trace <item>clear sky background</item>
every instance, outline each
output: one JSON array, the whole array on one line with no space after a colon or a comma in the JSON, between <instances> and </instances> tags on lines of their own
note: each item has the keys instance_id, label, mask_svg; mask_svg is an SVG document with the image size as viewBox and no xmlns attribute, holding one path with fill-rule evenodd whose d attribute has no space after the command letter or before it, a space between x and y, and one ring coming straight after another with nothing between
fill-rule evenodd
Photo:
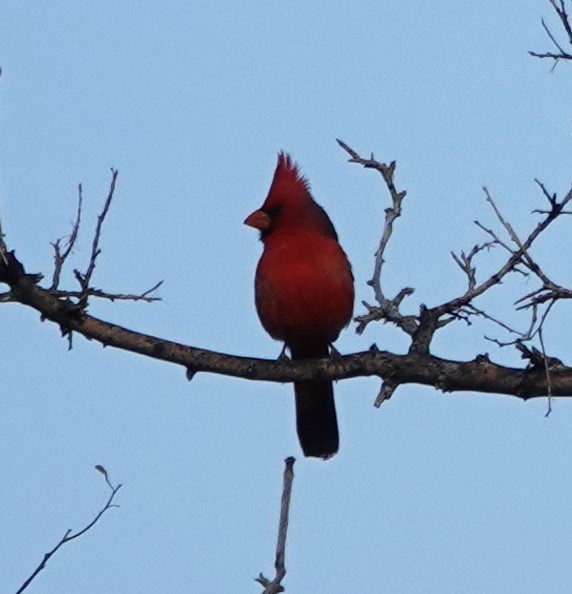
<instances>
[{"instance_id":1,"label":"clear sky background","mask_svg":"<svg viewBox=\"0 0 572 594\"><path fill-rule=\"evenodd\" d=\"M531 211L544 206L534 177L562 195L569 189L572 146L572 69L529 58L527 50L549 48L539 18L554 22L548 2L366 1L212 2L4 2L0 22L0 205L6 240L31 272L52 273L51 241L70 232L80 181L84 184L85 219L72 267L86 266L93 227L114 167L120 171L116 200L106 225L94 285L109 291L139 292L164 279L160 304L91 303L90 313L121 325L192 345L240 355L276 357L281 349L260 327L253 304L253 274L262 246L242 221L265 198L279 149L290 151L309 178L316 198L330 213L355 270L358 303L372 296L367 284L388 198L376 174L349 163L333 139L342 138L359 152L398 162L397 181L409 193L387 255L385 285L390 296L406 285L417 288L405 310L415 313L421 303L437 304L462 292L465 280L449 255L484 239L472 220L496 224L480 188L485 184L522 235L537 222ZM272 576L284 457L297 456L287 557L286 592L383 592L399 594L568 593L572 579L572 475L572 402L559 400L546 420L546 400L524 403L514 398L466 393L445 395L427 387L405 385L378 411L372 405L381 383L374 378L338 382L336 389L342 440L340 453L329 462L302 459L295 433L292 387L200 374L189 384L182 369L76 338L71 353L56 327L18 304L0 306L0 591L13 593L67 528L81 528L103 504L109 491L93 465L102 463L122 488L115 508L89 534L60 550L28 591L38 593L260 592L253 579L260 571ZM485 341L484 334L505 338L496 326L456 324L439 333L434 353L461 360L487 351L495 361L521 366L517 353ZM570 285L570 220L561 220L533 253L558 282ZM350 327L336 344L343 353L364 350L375 341L382 349L404 352L408 341L394 328L378 324L358 338ZM480 302L492 313L524 329L529 318L511 313L512 301L535 283L516 278ZM544 331L548 351L570 364L570 307L561 303ZM481 258L481 279L503 260L493 252ZM70 269L64 285L75 287Z\"/></svg>"}]
</instances>

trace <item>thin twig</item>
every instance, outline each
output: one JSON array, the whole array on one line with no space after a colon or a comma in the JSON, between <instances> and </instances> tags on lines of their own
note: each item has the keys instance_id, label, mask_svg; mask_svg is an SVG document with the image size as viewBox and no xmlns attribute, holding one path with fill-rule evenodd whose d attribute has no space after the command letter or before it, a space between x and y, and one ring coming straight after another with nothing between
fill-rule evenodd
<instances>
[{"instance_id":1,"label":"thin twig","mask_svg":"<svg viewBox=\"0 0 572 594\"><path fill-rule=\"evenodd\" d=\"M475 306L474 304L470 304L466 306L464 311L469 315L475 315L483 318L494 323L502 328L509 333L516 334L520 337L524 336L521 332L512 328L505 323Z\"/></svg>"},{"instance_id":2,"label":"thin twig","mask_svg":"<svg viewBox=\"0 0 572 594\"><path fill-rule=\"evenodd\" d=\"M528 53L532 56L539 58L546 58L554 60L552 71L560 60L572 60L572 53L565 51L547 25L544 19L541 19L542 27L552 43L557 49L559 53L547 52L542 53L530 51ZM565 0L548 0L555 11L568 38L567 42L572 45L572 25L570 22L569 16L566 10Z\"/></svg>"},{"instance_id":3,"label":"thin twig","mask_svg":"<svg viewBox=\"0 0 572 594\"><path fill-rule=\"evenodd\" d=\"M518 248L521 253L522 263L532 272L537 275L542 282L547 286L551 286L554 285L532 258L514 230L512 226L504 218L492 197L487 187L483 188L487 200L492 207L498 219L505 229L511 240ZM553 206L557 203L553 202Z\"/></svg>"},{"instance_id":4,"label":"thin twig","mask_svg":"<svg viewBox=\"0 0 572 594\"><path fill-rule=\"evenodd\" d=\"M62 253L60 246L62 239L57 239L52 245L55 251L54 258L55 262L51 288L52 290L56 290L59 285L61 273L66 260L74 247L78 236L81 220L83 197L82 185L78 184L78 203L75 220L72 226L72 232L65 242L65 247Z\"/></svg>"},{"instance_id":5,"label":"thin twig","mask_svg":"<svg viewBox=\"0 0 572 594\"><path fill-rule=\"evenodd\" d=\"M556 301L551 301L540 316L538 313L538 306L534 305L531 309L531 321L528 330L524 332L520 332L512 329L511 331L520 335L517 339L509 341L502 341L486 337L485 338L496 344L500 347L515 346L520 349L526 342L531 342L538 335L542 343L541 335L544 324L555 302ZM549 380L548 375L546 380Z\"/></svg>"},{"instance_id":6,"label":"thin twig","mask_svg":"<svg viewBox=\"0 0 572 594\"><path fill-rule=\"evenodd\" d=\"M91 278L95 269L97 258L101 252L99 245L101 235L102 227L109 210L114 194L116 182L118 175L118 171L111 168L112 177L107 197L104 204L102 211L98 216L90 257L87 270L84 274L77 270L74 271L76 277L80 284L82 292L82 296L77 304L81 310L86 307L89 294L88 290L91 282Z\"/></svg>"},{"instance_id":7,"label":"thin twig","mask_svg":"<svg viewBox=\"0 0 572 594\"><path fill-rule=\"evenodd\" d=\"M493 286L498 284L509 272L513 271L522 260L523 256L530 248L539 235L559 216L560 212L572 199L572 188L560 202L556 203L549 213L537 225L530 233L526 240L522 242L520 248L512 252L512 256L493 274L487 279L462 295L432 309L438 316L455 311L469 303L477 297L483 294Z\"/></svg>"},{"instance_id":8,"label":"thin twig","mask_svg":"<svg viewBox=\"0 0 572 594\"><path fill-rule=\"evenodd\" d=\"M517 309L518 310L527 309L535 305L539 305L548 301L555 301L559 300L572 299L572 289L558 286L552 287L543 287L528 294L519 299L516 303L521 303Z\"/></svg>"},{"instance_id":9,"label":"thin twig","mask_svg":"<svg viewBox=\"0 0 572 594\"><path fill-rule=\"evenodd\" d=\"M285 468L283 478L283 487L277 544L275 563L275 568L276 574L273 580L266 579L262 573L254 580L264 586L263 594L277 594L285 591L281 583L286 574L285 561L285 554L286 542L289 518L289 512L292 486L294 475L293 468L295 461L295 457L288 457L285 461Z\"/></svg>"},{"instance_id":10,"label":"thin twig","mask_svg":"<svg viewBox=\"0 0 572 594\"><path fill-rule=\"evenodd\" d=\"M572 26L570 22L569 17L566 11L565 0L559 0L558 5L556 0L549 0L549 1L556 11L559 17L568 37L568 41L571 46L572 44Z\"/></svg>"},{"instance_id":11,"label":"thin twig","mask_svg":"<svg viewBox=\"0 0 572 594\"><path fill-rule=\"evenodd\" d=\"M111 490L111 493L106 503L96 515L93 520L80 530L74 533L71 529L67 530L59 542L48 552L44 556L42 560L33 572L24 582L17 591L16 594L21 594L45 567L50 558L65 544L81 536L87 532L98 522L105 512L114 507L118 507L113 501L117 493L122 486L121 484L114 487L109 480L107 472L102 466L98 465L95 468L104 474L107 483Z\"/></svg>"},{"instance_id":12,"label":"thin twig","mask_svg":"<svg viewBox=\"0 0 572 594\"><path fill-rule=\"evenodd\" d=\"M490 241L474 245L470 252L467 254L462 250L458 255L454 252L451 252L451 256L460 268L467 275L468 289L470 290L476 286L476 268L473 264L473 260L481 251L495 247L498 242L496 238Z\"/></svg>"},{"instance_id":13,"label":"thin twig","mask_svg":"<svg viewBox=\"0 0 572 594\"><path fill-rule=\"evenodd\" d=\"M572 188L561 201L555 199L551 201L551 209L529 234L525 241L520 240L510 225L503 217L487 189L483 187L487 201L491 204L497 217L509 235L510 239L516 246L515 250L500 240L495 233L478 223L477 224L491 236L494 241L500 245L510 253L510 257L495 273L479 284L472 282L474 273L467 269L469 276L469 285L464 294L432 308L421 307L418 330L412 335L413 340L409 350L410 353L427 354L435 332L445 324L463 317L458 314L476 299L494 286L499 285L507 274L514 272L522 272L519 268L519 264L524 264L540 278L545 282L551 282L532 259L529 254L529 250L536 239L551 223L559 217L562 210L572 199ZM460 258L457 263L464 269L467 267Z\"/></svg>"},{"instance_id":14,"label":"thin twig","mask_svg":"<svg viewBox=\"0 0 572 594\"><path fill-rule=\"evenodd\" d=\"M88 297L93 297L115 301L123 300L128 301L139 301L150 302L161 301L161 297L151 296L149 295L161 287L164 281L159 281L154 286L140 294L109 293L99 289L89 288L87 292ZM87 293L84 291L49 290L51 294L59 298L80 298L82 297Z\"/></svg>"}]
</instances>

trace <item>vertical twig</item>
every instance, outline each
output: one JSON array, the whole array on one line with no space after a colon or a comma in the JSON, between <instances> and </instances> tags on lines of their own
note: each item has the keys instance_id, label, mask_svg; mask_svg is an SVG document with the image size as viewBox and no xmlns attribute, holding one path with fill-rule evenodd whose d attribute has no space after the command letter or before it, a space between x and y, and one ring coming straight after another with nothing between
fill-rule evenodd
<instances>
[{"instance_id":1,"label":"vertical twig","mask_svg":"<svg viewBox=\"0 0 572 594\"><path fill-rule=\"evenodd\" d=\"M391 238L395 221L402 215L402 203L407 191L397 191L394 181L396 162L392 161L389 165L376 160L372 153L369 158L363 158L342 140L335 139L339 146L350 155L349 162L361 165L365 168L373 169L379 172L391 197L391 206L385 209L385 218L380 241L374 256L374 269L371 279L366 282L372 287L378 306L373 306L364 301L362 303L367 310L366 314L355 317L357 323L356 332L361 335L370 322L379 320L390 321L412 337L418 326L413 316L405 316L400 313L399 308L403 300L414 292L413 288L405 287L392 299L386 298L382 286L382 270L385 262L384 255L388 244Z\"/></svg>"},{"instance_id":2,"label":"vertical twig","mask_svg":"<svg viewBox=\"0 0 572 594\"><path fill-rule=\"evenodd\" d=\"M551 416L552 408L552 391L550 371L546 354L545 346L544 342L542 328L542 324L538 330L539 341L540 343L543 355L543 360L547 383L547 412L545 413L545 417Z\"/></svg>"},{"instance_id":3,"label":"vertical twig","mask_svg":"<svg viewBox=\"0 0 572 594\"><path fill-rule=\"evenodd\" d=\"M295 457L288 457L285 461L285 468L283 478L283 487L277 544L275 562L275 568L276 574L274 580L268 580L261 572L255 580L264 586L264 590L262 594L277 594L285 591L281 583L286 574L285 561L285 554L286 542L289 519L289 512L292 486L294 475L293 468L295 461Z\"/></svg>"},{"instance_id":4,"label":"vertical twig","mask_svg":"<svg viewBox=\"0 0 572 594\"><path fill-rule=\"evenodd\" d=\"M89 292L89 288L92 275L95 269L97 258L101 252L99 244L102 228L104 222L110 207L114 194L116 182L118 175L118 170L111 168L112 177L107 197L101 213L98 217L92 247L90 259L87 270L84 274L77 270L75 271L75 275L79 282L82 290L82 295L78 303L79 309L86 308Z\"/></svg>"},{"instance_id":5,"label":"vertical twig","mask_svg":"<svg viewBox=\"0 0 572 594\"><path fill-rule=\"evenodd\" d=\"M81 220L83 197L82 184L78 184L78 203L76 217L72 227L72 231L66 242L66 246L62 252L60 246L61 239L56 240L52 245L55 252L54 257L55 263L51 288L53 290L57 289L59 285L61 272L66 260L70 254L74 247L78 236Z\"/></svg>"}]
</instances>

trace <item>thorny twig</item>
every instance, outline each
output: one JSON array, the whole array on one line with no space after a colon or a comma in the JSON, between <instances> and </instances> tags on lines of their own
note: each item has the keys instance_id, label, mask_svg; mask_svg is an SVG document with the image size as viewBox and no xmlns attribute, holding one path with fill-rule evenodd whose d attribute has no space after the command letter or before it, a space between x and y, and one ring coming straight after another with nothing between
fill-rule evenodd
<instances>
[{"instance_id":1,"label":"thorny twig","mask_svg":"<svg viewBox=\"0 0 572 594\"><path fill-rule=\"evenodd\" d=\"M510 332L519 335L516 340L502 341L485 337L499 346L517 345L539 336L545 321L556 299L550 299L551 296L563 295L562 288L551 281L531 256L529 250L534 241L542 231L560 215L566 204L572 200L572 188L562 201L558 201L557 196L549 194L544 186L536 180L550 204L550 210L545 213L545 217L523 242L503 216L487 188L483 188L487 200L493 209L495 215L505 230L515 248L504 242L492 231L477 221L476 224L490 236L494 244L502 246L511 255L506 263L494 274L479 285L474 282L474 274L463 261L457 263L465 270L469 278L469 288L463 296L433 309L433 315L439 317L447 314L459 317L477 315L490 320ZM517 267L521 264L533 273L543 283L543 287L518 300L515 305L525 300L530 300L516 309L531 308L531 321L529 329L525 332L519 332L474 306L473 301L494 285L499 284L506 275L514 271L522 271ZM538 312L539 303L550 302L541 316ZM572 290L567 294L572 297ZM431 336L429 331L429 341Z\"/></svg>"},{"instance_id":2,"label":"thorny twig","mask_svg":"<svg viewBox=\"0 0 572 594\"><path fill-rule=\"evenodd\" d=\"M151 302L160 301L161 297L151 296L151 294L161 287L164 281L159 281L152 287L139 294L109 293L99 289L91 288L88 291L88 296L91 296L112 301L138 301ZM70 291L59 290L55 291L50 291L50 293L59 298L81 298L85 293L81 291Z\"/></svg>"},{"instance_id":3,"label":"thorny twig","mask_svg":"<svg viewBox=\"0 0 572 594\"><path fill-rule=\"evenodd\" d=\"M507 261L497 271L484 281L467 290L464 294L449 301L437 306L432 309L433 314L439 317L445 314L454 312L467 305L495 285L499 284L506 275L515 270L519 263L527 264L527 255L530 248L539 235L559 216L561 211L572 199L572 188L565 197L559 202L555 202L551 209L529 234L525 241L519 243L519 247L514 250L509 250L511 255ZM507 244L502 244L505 248ZM531 259L529 256L529 265Z\"/></svg>"},{"instance_id":4,"label":"thorny twig","mask_svg":"<svg viewBox=\"0 0 572 594\"><path fill-rule=\"evenodd\" d=\"M556 286L550 287L544 286L520 298L516 303L521 305L517 308L518 310L527 309L539 305L548 301L554 301L566 299L572 299L572 290L564 287ZM526 300L530 300L527 303Z\"/></svg>"},{"instance_id":5,"label":"thorny twig","mask_svg":"<svg viewBox=\"0 0 572 594\"><path fill-rule=\"evenodd\" d=\"M495 238L494 240L474 245L467 255L463 250L458 255L454 252L450 253L456 263L467 276L468 288L470 290L476 286L476 268L473 262L474 258L483 250L487 250L495 246L498 242Z\"/></svg>"},{"instance_id":6,"label":"thorny twig","mask_svg":"<svg viewBox=\"0 0 572 594\"><path fill-rule=\"evenodd\" d=\"M482 225L479 221L474 221L477 226L491 236L496 244L501 246L512 255L519 250L523 253L521 263L543 283L542 287L531 292L517 300L516 305L520 304L517 310L527 309L548 301L572 298L572 290L563 287L552 281L535 261L527 250L523 249L523 245L513 228L503 217L488 190L484 188L487 200L492 206L497 217L507 232L512 242L517 246L518 250L514 249L499 238L494 231ZM535 180L551 206L549 211L536 209L533 213L547 215L556 210L559 216L565 213L555 194L550 194L540 181ZM518 268L513 269L525 273ZM569 199L568 195L565 200Z\"/></svg>"},{"instance_id":7,"label":"thorny twig","mask_svg":"<svg viewBox=\"0 0 572 594\"><path fill-rule=\"evenodd\" d=\"M338 139L338 143L350 156L349 162L360 164L364 167L376 169L382 176L390 194L392 206L387 209L381 240L375 255L373 278L368 282L373 289L378 306L362 302L367 311L366 315L356 316L357 332L361 333L371 321L392 322L412 337L409 353L419 355L427 355L435 332L454 320L463 319L469 323L470 316L478 315L495 323L507 331L518 335L518 339L505 343L494 340L499 346L529 340L540 333L550 307L545 310L537 326L538 318L536 308L541 301L549 301L552 296L564 296L566 290L551 281L531 256L529 250L535 240L564 210L565 205L572 200L572 189L561 202L555 195L550 195L544 186L536 180L549 203L550 209L543 213L544 218L523 242L508 221L503 216L487 188L483 188L487 202L491 205L496 217L508 235L509 242L501 240L496 233L475 220L478 226L491 237L488 241L476 245L468 252L452 253L453 259L467 277L467 287L464 294L432 308L422 306L419 316L403 315L399 310L402 300L414 292L412 288L403 288L393 300L387 298L382 290L381 276L384 260L384 254L393 231L393 224L401 214L402 201L406 193L397 191L394 183L395 161L388 165L378 162L372 154L369 159L363 158L345 143ZM542 293L537 295L522 308L533 305L532 322L528 331L524 333L512 329L506 324L475 306L472 302L491 288L501 283L505 276L512 272L527 274L526 269L533 273L543 284ZM474 260L480 253L498 245L508 252L509 258L497 271L482 282L478 282ZM392 395L399 383L384 381L374 404L378 406Z\"/></svg>"},{"instance_id":8,"label":"thorny twig","mask_svg":"<svg viewBox=\"0 0 572 594\"><path fill-rule=\"evenodd\" d=\"M157 301L162 301L160 297L150 295L162 286L163 281L160 281L152 287L139 294L109 293L99 289L91 288L88 291L88 296L108 300L112 302L117 301L141 301L149 303ZM55 290L49 289L48 292L55 297L62 299L79 299L84 293L81 291L75 291ZM0 293L0 303L5 302L13 302L17 301L11 291Z\"/></svg>"},{"instance_id":9,"label":"thorny twig","mask_svg":"<svg viewBox=\"0 0 572 594\"><path fill-rule=\"evenodd\" d=\"M71 529L66 530L65 534L61 539L51 550L44 554L42 561L38 565L32 573L24 582L17 591L16 594L21 594L45 567L50 558L64 545L88 532L100 519L106 511L119 505L112 503L117 493L122 486L121 484L114 486L110 482L107 471L101 465L97 465L95 468L104 475L106 481L111 491L110 496L105 504L96 515L93 520L80 530L74 533Z\"/></svg>"},{"instance_id":10,"label":"thorny twig","mask_svg":"<svg viewBox=\"0 0 572 594\"><path fill-rule=\"evenodd\" d=\"M356 332L361 335L370 322L379 320L390 321L400 328L409 335L413 335L417 328L415 317L402 315L399 310L402 301L413 293L415 289L408 287L404 288L392 299L388 299L383 292L381 278L384 262L384 254L393 231L393 225L402 212L402 203L407 191L398 191L395 186L394 179L396 162L392 161L389 165L376 160L372 153L369 159L363 158L355 151L340 139L336 139L339 146L347 152L350 156L349 162L359 164L365 168L374 169L380 173L391 197L392 205L385 210L385 220L380 242L376 251L372 278L366 283L373 288L375 298L378 305L373 306L364 301L362 303L367 310L367 314L355 317L357 323Z\"/></svg>"},{"instance_id":11,"label":"thorny twig","mask_svg":"<svg viewBox=\"0 0 572 594\"><path fill-rule=\"evenodd\" d=\"M485 193L487 202L490 203L499 221L506 230L509 237L521 253L521 262L532 272L539 277L542 282L546 284L552 284L551 282L532 258L529 254L511 225L506 220L501 213L487 188L483 188ZM512 253L515 251L502 244L505 247ZM556 201L551 204L553 209L556 205Z\"/></svg>"},{"instance_id":12,"label":"thorny twig","mask_svg":"<svg viewBox=\"0 0 572 594\"><path fill-rule=\"evenodd\" d=\"M254 579L264 587L262 594L277 594L285 591L281 583L286 574L285 561L285 551L289 517L289 511L291 496L292 485L294 476L293 467L296 460L292 456L285 459L285 467L283 479L283 487L277 544L275 563L276 574L274 579L270 580L261 573Z\"/></svg>"},{"instance_id":13,"label":"thorny twig","mask_svg":"<svg viewBox=\"0 0 572 594\"><path fill-rule=\"evenodd\" d=\"M559 300L572 298L572 290L564 287L551 280L529 256L526 265L539 279L542 283L542 287L532 292L517 300L516 305L521 304L516 309L523 309L534 308L541 304L548 302L553 303ZM563 206L572 199L572 188L568 193L564 200L560 203L558 203L557 195L549 193L544 185L539 180L535 180L549 203L550 211L536 210L533 212L546 215L557 209L559 216L566 213Z\"/></svg>"},{"instance_id":14,"label":"thorny twig","mask_svg":"<svg viewBox=\"0 0 572 594\"><path fill-rule=\"evenodd\" d=\"M538 235L562 212L563 208L572 198L570 193L560 203L552 196L550 203L551 209L523 243L500 212L487 188L483 188L486 198L500 222L517 248L513 249L493 232L478 222L476 224L491 236L491 240L474 246L469 253L452 254L455 261L467 276L468 286L464 294L438 306L426 310L425 319L433 326L432 330L423 334L423 344L421 351L426 349L434 331L457 318L459 312L476 298L501 281L509 272L519 271L518 264L524 264L553 290L557 286L549 280L529 254L528 250ZM380 304L375 307L363 301L367 314L355 318L358 323L357 330L360 334L370 322L380 320L393 322L413 337L419 328L419 318L415 316L405 316L398 311L403 298L413 293L413 288L403 288L392 301L385 296L381 284L381 275L386 247L392 234L394 221L401 215L401 204L406 192L397 192L393 179L395 168L395 161L388 165L379 162L371 155L369 159L362 158L359 154L339 139L338 143L351 157L349 161L380 172L389 191L392 201L392 206L386 210L386 217L381 240L375 255L374 275L368 283L373 287L376 300ZM499 244L512 255L497 272L481 283L477 283L474 259L479 253ZM416 338L420 344L420 334ZM545 187L541 186L546 195Z\"/></svg>"},{"instance_id":15,"label":"thorny twig","mask_svg":"<svg viewBox=\"0 0 572 594\"><path fill-rule=\"evenodd\" d=\"M546 377L548 402L546 416L549 416L552 410L552 393L550 369L543 338L543 327L549 313L556 299L550 300L548 296L555 296L561 287L552 282L532 258L511 225L503 217L488 190L484 188L487 200L491 205L498 219L505 229L511 241L515 244L517 249L513 250L498 239L492 231L486 230L495 240L512 254L520 254L522 263L544 283L542 288L518 300L516 304L524 300L531 298L529 302L516 309L530 308L532 312L531 324L527 332L522 334L470 304L466 307L472 309L475 313L495 322L509 332L519 334L519 338L513 341L504 342L486 337L500 346L515 345L524 353L531 353L528 349L524 350L523 342L532 340L537 334L542 350L542 362ZM549 215L553 212L561 213L566 200L570 198L571 190L568 196L559 204L555 194L550 195L542 183L536 180L550 204L551 210L543 214ZM539 303L550 301L542 315L537 326Z\"/></svg>"}]
</instances>

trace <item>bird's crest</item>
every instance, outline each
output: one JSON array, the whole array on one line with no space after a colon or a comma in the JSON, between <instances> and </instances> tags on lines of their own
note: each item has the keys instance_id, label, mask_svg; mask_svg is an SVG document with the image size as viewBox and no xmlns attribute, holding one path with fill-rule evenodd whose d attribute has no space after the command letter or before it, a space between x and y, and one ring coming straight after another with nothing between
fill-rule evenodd
<instances>
[{"instance_id":1,"label":"bird's crest","mask_svg":"<svg viewBox=\"0 0 572 594\"><path fill-rule=\"evenodd\" d=\"M298 166L287 153L281 151L278 155L277 165L275 170L274 177L268 195L267 202L292 197L306 196L310 191L309 181L300 173Z\"/></svg>"}]
</instances>

